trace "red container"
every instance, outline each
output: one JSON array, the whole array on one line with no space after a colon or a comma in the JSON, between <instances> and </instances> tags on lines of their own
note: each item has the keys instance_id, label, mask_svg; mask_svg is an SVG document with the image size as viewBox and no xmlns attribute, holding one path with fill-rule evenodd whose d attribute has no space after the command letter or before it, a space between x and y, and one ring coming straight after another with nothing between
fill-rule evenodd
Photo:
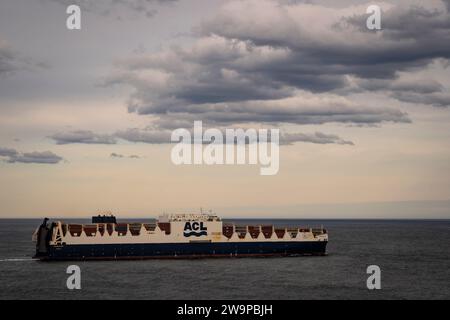
<instances>
[{"instance_id":1,"label":"red container","mask_svg":"<svg viewBox=\"0 0 450 320\"><path fill-rule=\"evenodd\" d=\"M159 228L163 231L164 231L166 235L169 235L171 231L170 224L171 223L158 223Z\"/></svg>"},{"instance_id":2,"label":"red container","mask_svg":"<svg viewBox=\"0 0 450 320\"><path fill-rule=\"evenodd\" d=\"M222 232L223 235L228 238L231 238L234 232L234 226L232 225L223 225Z\"/></svg>"},{"instance_id":3,"label":"red container","mask_svg":"<svg viewBox=\"0 0 450 320\"><path fill-rule=\"evenodd\" d=\"M275 232L277 236L279 239L284 237L285 233L285 229L275 229Z\"/></svg>"},{"instance_id":4,"label":"red container","mask_svg":"<svg viewBox=\"0 0 450 320\"><path fill-rule=\"evenodd\" d=\"M83 226L81 225L69 224L71 225L68 225L69 232L71 235L72 236L79 237L81 235L83 228Z\"/></svg>"}]
</instances>

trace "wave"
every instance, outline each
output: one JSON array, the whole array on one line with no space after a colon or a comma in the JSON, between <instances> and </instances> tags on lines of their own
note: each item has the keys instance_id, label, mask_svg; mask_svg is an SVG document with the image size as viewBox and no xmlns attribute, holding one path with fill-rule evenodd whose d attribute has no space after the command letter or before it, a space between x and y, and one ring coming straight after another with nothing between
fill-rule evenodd
<instances>
[{"instance_id":1,"label":"wave","mask_svg":"<svg viewBox=\"0 0 450 320\"><path fill-rule=\"evenodd\" d=\"M195 232L194 231L187 233L185 231L184 236L186 237L196 236L195 237L205 236L207 235L207 231Z\"/></svg>"}]
</instances>

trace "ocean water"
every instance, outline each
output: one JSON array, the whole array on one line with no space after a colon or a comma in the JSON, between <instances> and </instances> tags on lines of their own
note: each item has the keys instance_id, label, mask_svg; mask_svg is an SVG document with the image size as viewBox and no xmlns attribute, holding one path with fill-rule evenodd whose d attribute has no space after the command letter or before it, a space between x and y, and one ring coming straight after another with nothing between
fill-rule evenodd
<instances>
[{"instance_id":1,"label":"ocean water","mask_svg":"<svg viewBox=\"0 0 450 320\"><path fill-rule=\"evenodd\" d=\"M254 300L271 299L450 299L450 220L436 221L338 220L274 220L269 222L279 225L323 226L329 230L330 240L326 257L254 258L214 259L87 262L55 262L49 263L30 260L35 248L30 238L40 220L0 220L0 299L250 299ZM66 267L72 264L80 265L82 273L82 289L71 291L66 288ZM381 269L381 290L369 291L366 286L368 265L378 265ZM250 224L257 224L258 220L251 220ZM269 220L262 220L263 225ZM236 222L245 223L242 219Z\"/></svg>"}]
</instances>

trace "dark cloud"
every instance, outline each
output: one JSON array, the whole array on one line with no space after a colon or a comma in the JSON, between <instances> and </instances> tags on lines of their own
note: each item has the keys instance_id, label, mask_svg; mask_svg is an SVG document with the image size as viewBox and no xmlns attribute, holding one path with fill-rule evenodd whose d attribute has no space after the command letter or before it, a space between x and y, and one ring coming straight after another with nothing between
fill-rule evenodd
<instances>
[{"instance_id":1,"label":"dark cloud","mask_svg":"<svg viewBox=\"0 0 450 320\"><path fill-rule=\"evenodd\" d=\"M115 153L111 153L110 157L113 158L124 158L124 155Z\"/></svg>"},{"instance_id":2,"label":"dark cloud","mask_svg":"<svg viewBox=\"0 0 450 320\"><path fill-rule=\"evenodd\" d=\"M443 1L446 6L448 12L450 12L450 0L443 0Z\"/></svg>"},{"instance_id":3,"label":"dark cloud","mask_svg":"<svg viewBox=\"0 0 450 320\"><path fill-rule=\"evenodd\" d=\"M207 35L214 34L227 38L250 42L257 46L269 46L289 49L293 56L294 69L307 67L318 72L317 74L355 74L362 77L385 76L394 76L396 71L408 68L413 65L424 64L435 58L450 58L450 15L446 10L413 6L398 5L384 11L382 16L383 32L379 33L366 29L366 4L352 14L346 9L339 10L313 5L303 5L281 6L272 1L258 1L252 0L242 2L232 2L216 17L205 24L202 31ZM312 28L309 24L311 15L315 18L317 24L323 26ZM252 18L248 20L248 12L252 12Z\"/></svg>"},{"instance_id":4,"label":"dark cloud","mask_svg":"<svg viewBox=\"0 0 450 320\"><path fill-rule=\"evenodd\" d=\"M325 134L320 132L317 132L312 134L298 133L291 133L281 134L280 139L280 145L291 145L295 143L300 142L318 144L331 144L350 145L354 145L354 143L350 141L345 140L336 135ZM165 131L156 133L155 131L150 130L146 130L132 129L135 135L131 136L131 140L124 139L131 142L139 142L143 143L154 144L171 143L171 131ZM224 138L225 140L225 129L220 129ZM208 141L204 141L205 145L209 143ZM191 136L193 140L193 134L191 131ZM250 143L247 139L245 143ZM205 131L208 128L204 128ZM137 140L136 137L140 137ZM234 142L236 143L236 138Z\"/></svg>"},{"instance_id":5,"label":"dark cloud","mask_svg":"<svg viewBox=\"0 0 450 320\"><path fill-rule=\"evenodd\" d=\"M192 46L168 48L151 54L146 54L119 61L116 72L107 79L106 85L126 84L135 89L128 102L128 112L158 117L156 123L164 129L174 121L187 121L202 120L210 126L227 126L231 124L263 123L272 125L291 124L323 124L333 122L361 125L376 125L386 122L411 122L407 114L393 107L373 105L368 101L353 102L351 94L358 92L385 91L388 96L409 103L422 103L434 106L447 106L447 89L436 81L405 81L398 74L421 70L437 59L450 59L450 15L443 4L437 8L398 5L386 8L383 15L384 31L374 32L366 29L366 6L355 6L351 8L333 9L318 5L262 0L228 1L217 15L203 24L198 31L198 38ZM146 136L140 136L135 132L124 132L128 140L147 140ZM311 28L311 17L315 18ZM160 140L149 136L150 140Z\"/></svg>"},{"instance_id":6,"label":"dark cloud","mask_svg":"<svg viewBox=\"0 0 450 320\"><path fill-rule=\"evenodd\" d=\"M151 54L123 60L118 63L118 72L107 79L107 84L126 84L135 89L128 103L128 111L144 115L157 115L159 123L169 123L174 120L201 120L215 126L244 123L297 124L322 124L330 122L354 123L360 125L375 125L385 122L409 122L408 114L387 106L375 106L367 102L353 103L350 94L355 91L386 91L389 96L405 102L444 106L447 101L445 88L435 81L406 82L399 78L399 72L407 72L427 67L434 59L450 59L450 15L443 5L437 8L417 7L400 5L386 8L383 15L384 32L369 31L366 27L366 6L338 9L333 9L318 5L260 0L228 1L218 14L199 28L199 39L190 47L174 47ZM352 78L360 85L355 88L348 78ZM314 28L310 25L314 16ZM137 140L146 138L133 136Z\"/></svg>"},{"instance_id":7,"label":"dark cloud","mask_svg":"<svg viewBox=\"0 0 450 320\"><path fill-rule=\"evenodd\" d=\"M294 133L296 134L286 134L282 135L280 139L280 143L289 145L298 142L305 142L317 144L332 144L349 145L353 146L355 144L351 141L345 140L336 135L325 134L320 132L317 132L313 134Z\"/></svg>"},{"instance_id":8,"label":"dark cloud","mask_svg":"<svg viewBox=\"0 0 450 320\"><path fill-rule=\"evenodd\" d=\"M406 112L387 105L379 105L363 99L354 100L354 93L374 92L405 102L444 107L450 105L448 88L434 79L420 80L405 76L428 67L430 63L439 60L447 61L450 57L450 14L447 9L448 1L433 9L428 3L420 6L386 5L383 12L383 32L373 32L366 28L366 4L347 8L330 8L315 4L304 4L294 1L247 0L226 2L218 14L207 21L196 30L198 37L192 45L172 47L148 54L144 52L117 62L115 71L105 80L105 85L127 85L134 89L128 101L128 111L142 115L152 115L152 127L145 129L128 129L103 136L89 131L79 131L51 136L59 144L77 143L113 144L120 140L137 143L162 144L169 143L171 130L181 127L191 127L194 121L202 120L206 126L221 128L237 125L265 125L270 126L339 123L357 127L378 126L384 122L405 123L411 122ZM322 144L330 143L348 145L354 144L337 136L318 132L313 134L284 134L282 143L308 142Z\"/></svg>"},{"instance_id":9,"label":"dark cloud","mask_svg":"<svg viewBox=\"0 0 450 320\"><path fill-rule=\"evenodd\" d=\"M384 90L394 92L413 92L423 94L428 94L440 92L443 92L444 88L439 82L433 80L423 79L419 79L411 80L407 81L399 79L392 80L388 79L358 79L357 82L358 87L368 91L373 91Z\"/></svg>"},{"instance_id":10,"label":"dark cloud","mask_svg":"<svg viewBox=\"0 0 450 320\"><path fill-rule=\"evenodd\" d=\"M99 0L48 0L65 6L74 5L79 5L82 10L106 16L110 16L121 19L127 16L126 11L136 14L143 15L150 18L154 16L157 12L157 5L171 4L179 0Z\"/></svg>"},{"instance_id":11,"label":"dark cloud","mask_svg":"<svg viewBox=\"0 0 450 320\"><path fill-rule=\"evenodd\" d=\"M171 131L155 129L144 129L130 128L130 129L119 131L109 134L100 134L89 131L80 131L60 132L49 137L57 144L61 145L68 144L117 144L118 140L119 139L130 142L138 143L139 142L145 143L160 144L170 143L170 139ZM120 157L121 155L114 152L110 157Z\"/></svg>"},{"instance_id":12,"label":"dark cloud","mask_svg":"<svg viewBox=\"0 0 450 320\"><path fill-rule=\"evenodd\" d=\"M19 154L18 153L16 150L8 148L1 148L0 146L0 157L13 157Z\"/></svg>"},{"instance_id":13,"label":"dark cloud","mask_svg":"<svg viewBox=\"0 0 450 320\"><path fill-rule=\"evenodd\" d=\"M36 164L57 164L64 160L63 158L49 151L39 152L31 152L21 153L13 149L0 148L0 157L5 158L5 161L9 163L13 163Z\"/></svg>"},{"instance_id":14,"label":"dark cloud","mask_svg":"<svg viewBox=\"0 0 450 320\"><path fill-rule=\"evenodd\" d=\"M49 136L55 143L60 145L71 144L116 144L118 139L120 139L131 142L136 142L151 143L155 144L160 143L162 144L170 142L170 132L158 130L148 130L132 128L126 130L120 131L110 134L100 134L89 131L78 131L62 132ZM112 153L111 157L120 157L120 154Z\"/></svg>"},{"instance_id":15,"label":"dark cloud","mask_svg":"<svg viewBox=\"0 0 450 320\"><path fill-rule=\"evenodd\" d=\"M32 58L23 55L12 48L7 41L5 41L0 38L0 77L20 71L37 71L50 68L47 64L41 61L37 61Z\"/></svg>"},{"instance_id":16,"label":"dark cloud","mask_svg":"<svg viewBox=\"0 0 450 320\"><path fill-rule=\"evenodd\" d=\"M395 92L392 96L401 101L405 102L435 106L436 107L450 107L450 93L442 93L440 92L428 94L422 94L419 92Z\"/></svg>"},{"instance_id":17,"label":"dark cloud","mask_svg":"<svg viewBox=\"0 0 450 320\"><path fill-rule=\"evenodd\" d=\"M144 128L145 129L133 128L118 132L112 135L111 135L128 142L150 144L169 144L173 143L171 140L172 130L157 128L154 127ZM319 144L330 144L353 145L353 142L343 139L336 135L322 133L320 132L316 132L312 134L298 133L289 133L281 134L280 139L280 145L291 145L297 142L301 142ZM128 156L114 152L110 154L110 158L132 158L139 159L140 157L136 155ZM186 129L190 131L192 139L191 143L194 142L194 134L189 125ZM224 138L225 136L225 128L219 128ZM204 141L205 145L209 143L209 141ZM208 129L207 127L203 127L204 131ZM71 143L84 143L79 141ZM83 142L89 144L92 142ZM249 143L248 139L245 143Z\"/></svg>"},{"instance_id":18,"label":"dark cloud","mask_svg":"<svg viewBox=\"0 0 450 320\"><path fill-rule=\"evenodd\" d=\"M116 133L117 137L126 141L138 143L163 144L171 143L170 142L171 131L151 130L144 130L133 128L124 131L120 131Z\"/></svg>"},{"instance_id":19,"label":"dark cloud","mask_svg":"<svg viewBox=\"0 0 450 320\"><path fill-rule=\"evenodd\" d=\"M64 159L63 158L49 151L44 151L46 152L34 152L21 154L17 156L12 157L8 159L8 162L13 163L24 163L47 164L56 164L62 161Z\"/></svg>"},{"instance_id":20,"label":"dark cloud","mask_svg":"<svg viewBox=\"0 0 450 320\"><path fill-rule=\"evenodd\" d=\"M2 43L1 38L0 40L0 76L10 73L16 70L17 66L16 64L17 64L16 58L14 53L6 44Z\"/></svg>"},{"instance_id":21,"label":"dark cloud","mask_svg":"<svg viewBox=\"0 0 450 320\"><path fill-rule=\"evenodd\" d=\"M389 80L391 79L374 79L370 80L366 79L360 79L355 81L356 88L349 89L358 92L362 91L385 91L386 94L400 101L417 104L421 104L438 107L450 107L450 92L443 85L436 81L427 79L416 79L407 81L399 79Z\"/></svg>"},{"instance_id":22,"label":"dark cloud","mask_svg":"<svg viewBox=\"0 0 450 320\"><path fill-rule=\"evenodd\" d=\"M63 132L55 134L49 137L57 143L61 145L66 144L74 144L78 143L83 144L114 144L117 142L115 137L111 135L93 133L92 131L88 131L78 130L80 131Z\"/></svg>"},{"instance_id":23,"label":"dark cloud","mask_svg":"<svg viewBox=\"0 0 450 320\"><path fill-rule=\"evenodd\" d=\"M398 110L387 107L378 107L367 105L362 105L352 102L347 99L334 95L320 95L300 94L293 98L274 100L252 101L236 103L227 103L184 106L184 108L179 110L177 115L174 115L174 109L171 110L172 113L164 116L163 118L170 119L180 116L184 119L189 121L202 120L209 125L220 126L227 126L235 124L256 123L267 123L277 125L285 123L300 124L323 124L332 122L343 123L358 123L375 124L385 122L402 122L406 123L410 122L407 114Z\"/></svg>"},{"instance_id":24,"label":"dark cloud","mask_svg":"<svg viewBox=\"0 0 450 320\"><path fill-rule=\"evenodd\" d=\"M414 5L406 6L396 6L391 9L383 11L382 18L382 26L383 30L382 37L387 40L396 40L405 43L409 41L409 45L415 50L409 53L401 52L406 54L405 59L411 58L416 59L422 56L425 58L436 57L448 57L448 46L437 42L440 35L447 39L450 26L449 16L450 12L445 4L449 1L444 0L441 7L431 7L427 8L425 3L421 6ZM362 32L371 33L365 26L367 15L361 14L343 18L340 25L343 26L347 23ZM421 44L432 43L436 46L432 48L420 48Z\"/></svg>"},{"instance_id":25,"label":"dark cloud","mask_svg":"<svg viewBox=\"0 0 450 320\"><path fill-rule=\"evenodd\" d=\"M122 154L115 153L111 153L110 157L113 158L119 158L119 159L123 158L136 159L140 159L141 157L137 155L132 155L126 156Z\"/></svg>"}]
</instances>

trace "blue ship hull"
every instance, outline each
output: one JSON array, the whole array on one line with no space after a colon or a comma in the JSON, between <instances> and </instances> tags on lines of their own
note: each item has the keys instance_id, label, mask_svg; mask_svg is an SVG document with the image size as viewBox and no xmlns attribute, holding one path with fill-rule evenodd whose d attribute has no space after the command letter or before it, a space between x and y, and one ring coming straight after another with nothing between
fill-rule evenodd
<instances>
[{"instance_id":1,"label":"blue ship hull","mask_svg":"<svg viewBox=\"0 0 450 320\"><path fill-rule=\"evenodd\" d=\"M45 255L37 256L37 258L50 261L55 260L133 260L163 258L195 258L218 257L238 257L261 256L285 256L308 255L325 255L327 242L325 241L303 242L285 241L287 242L239 242L227 243L223 242L193 243L126 244L65 245L60 247L50 246Z\"/></svg>"}]
</instances>

